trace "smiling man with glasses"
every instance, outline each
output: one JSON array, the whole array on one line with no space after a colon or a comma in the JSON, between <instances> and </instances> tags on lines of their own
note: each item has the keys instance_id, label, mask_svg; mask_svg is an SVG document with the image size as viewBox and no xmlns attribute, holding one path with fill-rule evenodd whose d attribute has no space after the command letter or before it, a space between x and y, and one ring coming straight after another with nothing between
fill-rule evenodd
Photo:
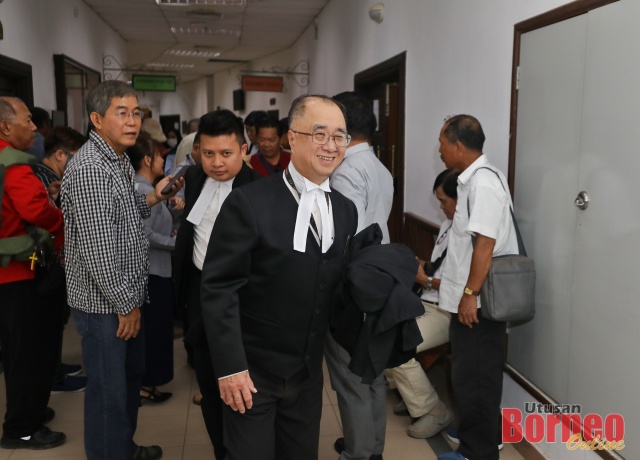
<instances>
[{"instance_id":1,"label":"smiling man with glasses","mask_svg":"<svg viewBox=\"0 0 640 460\"><path fill-rule=\"evenodd\" d=\"M232 191L220 211L212 231L202 272L201 296L203 317L214 367L223 401L224 439L228 460L317 459L322 398L322 353L334 292L348 258L351 239L356 229L357 219L355 206L345 196L329 188L329 176L342 161L348 136L342 106L325 96L301 96L295 100L289 113L291 162L283 173L275 174ZM297 133L319 133L309 136Z\"/></svg>"},{"instance_id":2,"label":"smiling man with glasses","mask_svg":"<svg viewBox=\"0 0 640 460\"><path fill-rule=\"evenodd\" d=\"M135 172L125 151L135 143L141 128L141 112L135 90L124 82L111 80L102 83L89 92L86 105L92 128L88 141L68 163L62 182L61 202L65 220L66 277L69 305L73 308L76 327L81 336L86 372L88 380L85 395L85 451L89 460L126 459L160 459L163 451L159 446L137 446L132 439L136 429L141 381L144 370L144 331L140 308L146 301L149 263L148 254L149 243L142 220L150 217L151 207L173 196L183 182L177 183L169 194L160 193L173 176L168 176L157 184L156 189L145 196L135 193L133 179Z\"/></svg>"}]
</instances>

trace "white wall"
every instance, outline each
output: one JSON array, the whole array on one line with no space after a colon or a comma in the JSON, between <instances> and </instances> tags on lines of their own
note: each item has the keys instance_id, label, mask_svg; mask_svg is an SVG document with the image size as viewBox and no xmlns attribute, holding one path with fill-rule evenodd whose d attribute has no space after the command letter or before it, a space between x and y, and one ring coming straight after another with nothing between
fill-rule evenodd
<instances>
[{"instance_id":1,"label":"white wall","mask_svg":"<svg viewBox=\"0 0 640 460\"><path fill-rule=\"evenodd\" d=\"M177 85L176 92L167 93L161 92L140 92L139 95L140 106L152 109L152 117L158 120L160 115L180 115L182 121L188 121L193 118L198 118L214 108L211 99L211 95L213 91L213 77L204 77L197 80Z\"/></svg>"},{"instance_id":2,"label":"white wall","mask_svg":"<svg viewBox=\"0 0 640 460\"><path fill-rule=\"evenodd\" d=\"M295 67L297 71L304 71L301 66L296 66L299 61L308 59L308 54L300 52L294 47L247 64L240 65L215 74L214 91L214 105L233 110L233 91L241 88L241 75L244 70L262 71L277 67L281 69L291 69ZM250 91L245 93L245 110L234 112L240 116L245 117L253 110L279 110L280 118L287 116L291 103L297 96L307 93L308 87L300 86L293 77L283 76L283 93ZM270 98L275 98L276 104L270 105Z\"/></svg>"},{"instance_id":3,"label":"white wall","mask_svg":"<svg viewBox=\"0 0 640 460\"><path fill-rule=\"evenodd\" d=\"M437 154L437 139L444 116L456 113L469 113L479 118L487 136L485 151L496 165L506 171L508 158L510 87L514 24L569 2L565 0L482 0L386 0L383 23L377 24L369 19L368 10L374 2L362 0L332 0L318 17L317 37L312 25L292 48L246 66L255 70L276 65L289 68L302 58L310 62L310 83L308 88L298 88L291 83L286 94L277 96L279 110L284 113L295 96L304 93L322 93L330 95L353 88L353 75L407 50L405 210L416 213L434 222L440 222L442 217L435 199L430 195L431 185L437 174L444 167ZM231 107L231 91L240 87L237 75L239 68L215 74L215 105ZM250 92L247 96L247 109L241 116L252 110L265 108L270 93L265 94Z\"/></svg>"},{"instance_id":4,"label":"white wall","mask_svg":"<svg viewBox=\"0 0 640 460\"><path fill-rule=\"evenodd\" d=\"M4 29L4 40L0 41L0 54L33 65L34 104L49 110L56 109L53 54L63 54L102 74L102 55L113 55L122 63L126 63L126 49L124 40L80 0L4 0L0 5L0 16Z\"/></svg>"}]
</instances>

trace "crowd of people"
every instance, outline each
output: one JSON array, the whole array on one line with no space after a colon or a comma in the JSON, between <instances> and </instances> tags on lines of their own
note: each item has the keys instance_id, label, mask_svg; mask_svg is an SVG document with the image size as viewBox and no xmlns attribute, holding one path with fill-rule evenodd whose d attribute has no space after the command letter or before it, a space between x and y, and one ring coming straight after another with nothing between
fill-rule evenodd
<instances>
[{"instance_id":1,"label":"crowd of people","mask_svg":"<svg viewBox=\"0 0 640 460\"><path fill-rule=\"evenodd\" d=\"M506 181L482 151L485 137L479 120L466 114L446 118L439 135L439 152L446 169L438 175L432 189L445 216L430 262L419 260L405 246L390 242L387 221L393 204L394 178L373 152L373 137L377 127L372 102L358 92L297 97L286 118L278 119L256 110L242 120L229 110L218 109L190 122L184 137L175 129L164 132L159 122L145 117L134 89L124 82L107 80L88 92L86 104L91 126L87 137L70 128L52 127L47 112L10 97L0 97L0 165L2 201L0 228L0 335L7 401L0 448L48 449L64 444L66 436L45 426L56 415L48 406L50 393L84 390L84 436L87 459L160 459L162 447L134 443L139 408L143 403L162 403L173 395L162 388L173 379L174 323L182 320L185 345L201 391L196 397L217 459L313 459L318 457L324 359L338 400L343 436L334 442L341 460L382 460L385 442L387 395L391 381L403 399L393 411L414 418L406 433L415 438L429 438L445 430L460 448L437 457L442 460L494 460L499 458L504 324L482 318L479 295L493 256L517 252ZM451 341L454 408L446 406L414 357L417 352ZM62 333L70 315L81 338L84 366L61 363Z\"/></svg>"}]
</instances>

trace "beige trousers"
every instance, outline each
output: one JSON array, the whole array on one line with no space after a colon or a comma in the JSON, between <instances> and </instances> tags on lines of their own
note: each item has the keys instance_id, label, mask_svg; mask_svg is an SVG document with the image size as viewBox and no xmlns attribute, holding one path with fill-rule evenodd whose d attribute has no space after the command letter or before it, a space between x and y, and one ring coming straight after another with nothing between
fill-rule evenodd
<instances>
[{"instance_id":1,"label":"beige trousers","mask_svg":"<svg viewBox=\"0 0 640 460\"><path fill-rule=\"evenodd\" d=\"M399 367L385 370L387 377L393 380L411 416L417 418L430 412L439 401L439 397L427 377L421 366L414 358ZM417 348L417 353L440 345L449 341L449 326L451 315L432 304L423 301L426 314L416 318L423 340Z\"/></svg>"}]
</instances>

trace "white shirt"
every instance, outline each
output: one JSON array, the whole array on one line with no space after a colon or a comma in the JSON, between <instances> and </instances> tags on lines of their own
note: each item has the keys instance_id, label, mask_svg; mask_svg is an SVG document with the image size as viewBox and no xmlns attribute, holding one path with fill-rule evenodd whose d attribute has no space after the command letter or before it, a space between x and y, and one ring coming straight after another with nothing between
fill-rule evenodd
<instances>
[{"instance_id":1,"label":"white shirt","mask_svg":"<svg viewBox=\"0 0 640 460\"><path fill-rule=\"evenodd\" d=\"M392 207L394 190L393 179L390 172L376 157L372 146L365 142L347 148L343 161L331 177L331 188L340 192L352 201L356 206L358 214L358 224L357 233L374 223L378 223L383 233L382 244L390 243L389 233L387 223Z\"/></svg>"},{"instance_id":2,"label":"white shirt","mask_svg":"<svg viewBox=\"0 0 640 460\"><path fill-rule=\"evenodd\" d=\"M293 162L289 162L288 168L295 186L296 190L292 188L286 179L286 175L283 173L283 179L285 183L298 203L301 201L298 192L307 191L307 184L309 181L296 170ZM328 217L331 243L334 241L335 235L335 229L334 225L331 201L329 197L328 210ZM322 234L322 223L320 210L316 205L312 209L312 214L316 224L319 233ZM313 227L309 225L316 241L320 245L321 242L320 237ZM322 185L328 184L329 179L327 179Z\"/></svg>"},{"instance_id":3,"label":"white shirt","mask_svg":"<svg viewBox=\"0 0 640 460\"><path fill-rule=\"evenodd\" d=\"M203 189L207 187L207 183L212 182L217 183L218 186L199 224L194 225L194 247L192 259L195 266L200 270L202 270L203 265L206 254L209 241L214 224L220 209L224 201L231 191L234 178L225 182L218 182L211 178L206 179ZM222 191L223 187L227 189Z\"/></svg>"},{"instance_id":4,"label":"white shirt","mask_svg":"<svg viewBox=\"0 0 640 460\"><path fill-rule=\"evenodd\" d=\"M434 248L432 249L431 262L433 262L439 258L447 247L448 243L449 235L452 225L452 221L447 219L441 224ZM438 290L433 289L427 290L425 289L421 297L422 300L432 303L439 303L439 295ZM442 263L432 276L435 278L441 278L445 258Z\"/></svg>"},{"instance_id":5,"label":"white shirt","mask_svg":"<svg viewBox=\"0 0 640 460\"><path fill-rule=\"evenodd\" d=\"M458 198L452 227L450 231L447 256L444 261L440 289L440 308L453 313L457 313L459 304L468 280L473 250L472 236L479 234L496 240L493 256L518 253L517 239L510 212L511 199L506 190L507 182L503 174L488 162L487 156L483 154L464 171L459 175L457 188ZM483 169L474 174L480 167L488 167L497 172L500 178L490 170ZM481 308L480 300L478 296L478 308ZM469 201L470 217L467 203Z\"/></svg>"}]
</instances>

